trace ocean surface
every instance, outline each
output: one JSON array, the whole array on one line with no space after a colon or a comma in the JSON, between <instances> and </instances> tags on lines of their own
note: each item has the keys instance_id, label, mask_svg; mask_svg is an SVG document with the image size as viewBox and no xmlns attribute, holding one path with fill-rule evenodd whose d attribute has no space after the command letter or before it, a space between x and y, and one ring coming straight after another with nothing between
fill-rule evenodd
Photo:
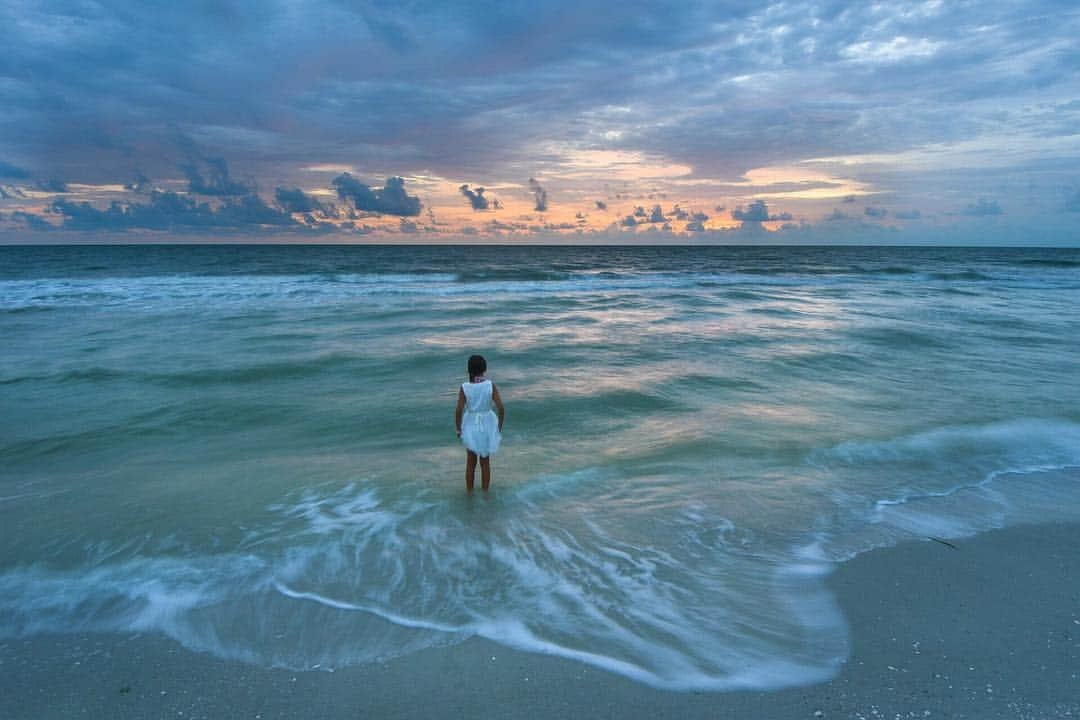
<instances>
[{"instance_id":1,"label":"ocean surface","mask_svg":"<svg viewBox=\"0 0 1080 720\"><path fill-rule=\"evenodd\" d=\"M681 689L773 688L828 679L847 655L848 626L823 581L836 564L871 548L930 537L946 540L1020 522L1080 518L1080 250L920 248L204 247L0 247L0 637L101 630L163 633L194 649L267 666L325 670L392 657L478 635L515 648L572 658L658 687ZM508 410L491 493L466 496L453 416L457 390L470 353L483 353Z\"/></svg>"}]
</instances>

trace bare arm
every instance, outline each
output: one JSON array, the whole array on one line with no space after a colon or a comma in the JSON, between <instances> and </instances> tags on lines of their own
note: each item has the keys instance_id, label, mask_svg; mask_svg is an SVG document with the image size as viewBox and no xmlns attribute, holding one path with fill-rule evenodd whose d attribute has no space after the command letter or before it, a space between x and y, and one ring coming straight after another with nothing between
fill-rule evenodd
<instances>
[{"instance_id":1,"label":"bare arm","mask_svg":"<svg viewBox=\"0 0 1080 720\"><path fill-rule=\"evenodd\" d=\"M504 414L504 407L499 394L498 390L492 382L492 400L495 406L498 419L498 428L501 433L503 424Z\"/></svg>"},{"instance_id":2,"label":"bare arm","mask_svg":"<svg viewBox=\"0 0 1080 720\"><path fill-rule=\"evenodd\" d=\"M459 387L459 391L455 413L455 422L457 434L459 437L461 434L461 429L463 412L465 407L466 400L463 389Z\"/></svg>"}]
</instances>

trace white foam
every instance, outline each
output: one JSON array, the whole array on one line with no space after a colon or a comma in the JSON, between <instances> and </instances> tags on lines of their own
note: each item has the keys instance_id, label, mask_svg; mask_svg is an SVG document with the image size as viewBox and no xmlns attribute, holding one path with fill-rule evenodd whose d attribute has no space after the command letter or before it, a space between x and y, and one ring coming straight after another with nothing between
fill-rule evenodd
<instances>
[{"instance_id":1,"label":"white foam","mask_svg":"<svg viewBox=\"0 0 1080 720\"><path fill-rule=\"evenodd\" d=\"M851 486L880 474L888 476L886 487L870 486L860 492L834 490L832 500L849 520L833 522L822 543L831 558L842 561L866 550L915 538L961 538L987 530L1027 521L1080 520L1080 473L1069 474L1080 467L1080 424L1064 420L1044 419L1021 419L984 425L948 427L890 440L851 442L811 454L811 462L840 486ZM876 489L889 494L873 498ZM1053 480L1049 487L1042 484L1047 477ZM1057 495L1056 503L1042 500Z\"/></svg>"},{"instance_id":2,"label":"white foam","mask_svg":"<svg viewBox=\"0 0 1080 720\"><path fill-rule=\"evenodd\" d=\"M454 626L422 619L412 618L386 610L373 603L362 603L341 601L311 592L296 591L279 582L275 582L274 587L281 594L294 599L307 600L340 610L359 611L371 614L400 626L411 628L430 630L446 633L459 633L468 631L466 626Z\"/></svg>"},{"instance_id":3,"label":"white foam","mask_svg":"<svg viewBox=\"0 0 1080 720\"><path fill-rule=\"evenodd\" d=\"M1080 464L1080 423L1064 420L1028 418L971 426L950 426L889 440L844 442L828 450L813 453L810 458L813 463L829 467L838 462L850 465L865 465L883 463L912 462L929 465L941 462L956 463L961 467L972 462L992 462L987 471L1012 472L1029 469L1039 470Z\"/></svg>"},{"instance_id":4,"label":"white foam","mask_svg":"<svg viewBox=\"0 0 1080 720\"><path fill-rule=\"evenodd\" d=\"M783 565L729 565L729 571L697 567L671 550L628 541L606 526L600 543L548 524L541 508L517 505L505 515L497 503L479 509L491 513L490 523L463 522L451 506L408 502L388 503L368 486L321 494L308 493L275 507L285 523L274 528L275 542L245 539L248 552L181 558L136 558L65 570L39 566L0 573L0 636L82 629L160 631L193 648L251 662L301 668L362 662L477 635L519 649L570 658L659 687L678 689L722 689L800 684L827 676L837 660L830 638L844 635L843 621L817 599L792 621L792 607L821 576L792 570L780 581ZM725 525L698 505L691 510L713 525ZM769 597L777 592L793 592L791 599Z\"/></svg>"}]
</instances>

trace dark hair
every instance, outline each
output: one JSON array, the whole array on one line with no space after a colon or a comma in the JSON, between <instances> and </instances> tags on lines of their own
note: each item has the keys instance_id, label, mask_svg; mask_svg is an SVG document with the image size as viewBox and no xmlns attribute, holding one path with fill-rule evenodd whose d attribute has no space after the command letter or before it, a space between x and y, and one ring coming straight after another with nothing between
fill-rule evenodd
<instances>
[{"instance_id":1,"label":"dark hair","mask_svg":"<svg viewBox=\"0 0 1080 720\"><path fill-rule=\"evenodd\" d=\"M485 373L487 364L483 356L479 355L471 355L468 360L468 372L469 380L473 381L475 377Z\"/></svg>"}]
</instances>

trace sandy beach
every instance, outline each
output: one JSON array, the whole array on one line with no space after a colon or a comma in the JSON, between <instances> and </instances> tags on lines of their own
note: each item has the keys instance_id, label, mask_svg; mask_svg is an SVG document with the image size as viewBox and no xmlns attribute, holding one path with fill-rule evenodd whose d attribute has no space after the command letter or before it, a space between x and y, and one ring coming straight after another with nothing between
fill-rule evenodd
<instances>
[{"instance_id":1,"label":"sandy beach","mask_svg":"<svg viewBox=\"0 0 1080 720\"><path fill-rule=\"evenodd\" d=\"M260 718L327 717L416 718L431 717L558 718L572 716L623 718L1032 718L1080 717L1080 529L1073 524L1014 527L954 541L955 548L931 540L871 551L839 566L829 580L851 625L851 655L836 678L828 683L769 692L693 693L662 691L569 660L520 652L477 638L457 645L426 650L387 661L328 672L267 669L191 652L163 636L80 634L9 639L0 644L0 716L7 720L82 717L115 718Z\"/></svg>"}]
</instances>

